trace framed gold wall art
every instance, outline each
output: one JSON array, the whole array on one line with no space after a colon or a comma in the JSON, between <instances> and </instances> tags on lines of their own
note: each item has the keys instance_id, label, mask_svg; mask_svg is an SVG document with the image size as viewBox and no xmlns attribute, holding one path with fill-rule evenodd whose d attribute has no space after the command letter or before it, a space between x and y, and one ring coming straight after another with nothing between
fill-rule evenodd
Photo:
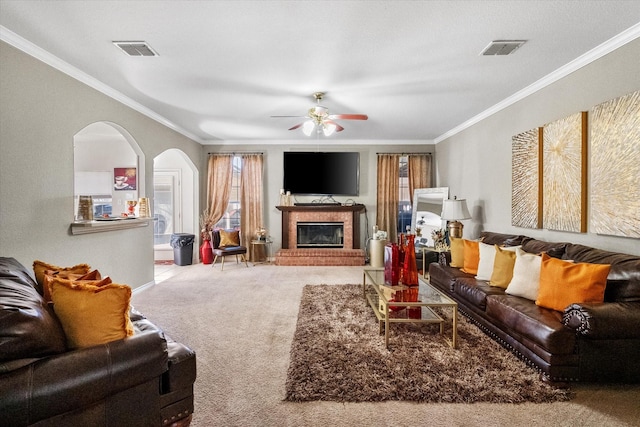
<instances>
[{"instance_id":1,"label":"framed gold wall art","mask_svg":"<svg viewBox=\"0 0 640 427\"><path fill-rule=\"evenodd\" d=\"M586 232L587 220L586 216L587 158L587 112L580 112L543 126L543 145L542 149L543 175L542 184L543 228L560 231L577 232Z\"/></svg>"},{"instance_id":2,"label":"framed gold wall art","mask_svg":"<svg viewBox=\"0 0 640 427\"><path fill-rule=\"evenodd\" d=\"M590 158L591 178L591 197L590 231L595 233L636 238L640 238L640 90L628 95L605 102L592 108L590 116L591 126L591 154Z\"/></svg>"},{"instance_id":3,"label":"framed gold wall art","mask_svg":"<svg viewBox=\"0 0 640 427\"><path fill-rule=\"evenodd\" d=\"M542 206L540 202L541 192L540 180L541 176L541 159L540 155L542 128L535 128L512 137L512 201L511 222L513 226L528 228L541 228L542 222Z\"/></svg>"}]
</instances>

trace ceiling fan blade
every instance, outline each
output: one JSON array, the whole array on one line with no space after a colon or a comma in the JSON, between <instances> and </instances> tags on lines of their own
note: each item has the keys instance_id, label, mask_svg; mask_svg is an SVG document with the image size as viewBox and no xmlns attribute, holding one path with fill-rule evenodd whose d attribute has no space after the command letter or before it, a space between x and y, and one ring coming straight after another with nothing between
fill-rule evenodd
<instances>
[{"instance_id":1,"label":"ceiling fan blade","mask_svg":"<svg viewBox=\"0 0 640 427\"><path fill-rule=\"evenodd\" d=\"M330 120L325 120L324 123L327 124L332 124L336 126L335 132L339 132L344 130L344 127L343 127L337 123Z\"/></svg>"},{"instance_id":2,"label":"ceiling fan blade","mask_svg":"<svg viewBox=\"0 0 640 427\"><path fill-rule=\"evenodd\" d=\"M368 116L364 114L336 114L334 115L329 115L328 119L339 120L367 120Z\"/></svg>"},{"instance_id":3,"label":"ceiling fan blade","mask_svg":"<svg viewBox=\"0 0 640 427\"><path fill-rule=\"evenodd\" d=\"M300 123L288 129L289 130L295 130L301 127L304 123Z\"/></svg>"}]
</instances>

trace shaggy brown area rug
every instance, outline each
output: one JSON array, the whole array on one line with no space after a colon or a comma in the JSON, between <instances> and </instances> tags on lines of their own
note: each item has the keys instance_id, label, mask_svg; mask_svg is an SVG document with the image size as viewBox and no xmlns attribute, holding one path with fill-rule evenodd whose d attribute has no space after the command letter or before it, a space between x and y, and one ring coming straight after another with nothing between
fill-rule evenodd
<instances>
[{"instance_id":1,"label":"shaggy brown area rug","mask_svg":"<svg viewBox=\"0 0 640 427\"><path fill-rule=\"evenodd\" d=\"M384 335L380 335L377 319L363 297L361 285L307 285L303 290L296 329L290 353L291 357L286 384L286 401L311 401L315 400L360 402L367 401L404 400L426 402L466 403L479 402L509 403L566 401L570 399L570 390L555 388L540 380L538 373L490 338L460 315L458 325L458 348L453 350L441 334L438 325L391 324L390 349L384 347ZM450 322L445 331L445 336L451 336Z\"/></svg>"}]
</instances>

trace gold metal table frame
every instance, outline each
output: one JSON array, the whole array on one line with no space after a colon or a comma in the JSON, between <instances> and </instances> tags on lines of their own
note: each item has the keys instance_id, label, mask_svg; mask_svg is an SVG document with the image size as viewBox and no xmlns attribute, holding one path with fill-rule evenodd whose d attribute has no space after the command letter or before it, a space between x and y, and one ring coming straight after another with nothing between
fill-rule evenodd
<instances>
[{"instance_id":1,"label":"gold metal table frame","mask_svg":"<svg viewBox=\"0 0 640 427\"><path fill-rule=\"evenodd\" d=\"M253 261L254 266L258 264L271 264L271 257L273 240L270 239L262 240L255 239L251 241L252 249L258 246L263 246L265 249L265 259L258 261Z\"/></svg>"},{"instance_id":2,"label":"gold metal table frame","mask_svg":"<svg viewBox=\"0 0 640 427\"><path fill-rule=\"evenodd\" d=\"M418 302L391 302L391 306L408 307L401 311L407 313L411 307L420 307L420 318L409 318L408 315L390 316L389 300L393 298L396 291L406 289L404 286L389 286L384 284L384 268L372 268L364 268L363 277L363 296L371 307L379 322L380 332L385 334L385 347L389 348L389 340L390 324L395 323L436 323L440 325L440 333L444 336L444 324L445 320L432 309L436 307L448 308L452 309L452 335L450 340L445 337L452 348L457 348L457 303L432 286L425 280L420 279Z\"/></svg>"}]
</instances>

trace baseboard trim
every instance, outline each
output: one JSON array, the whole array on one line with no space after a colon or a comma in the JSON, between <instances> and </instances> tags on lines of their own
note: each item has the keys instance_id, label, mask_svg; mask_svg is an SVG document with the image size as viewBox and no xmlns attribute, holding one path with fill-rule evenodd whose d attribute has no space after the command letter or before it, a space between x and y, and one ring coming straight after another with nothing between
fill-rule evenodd
<instances>
[{"instance_id":1,"label":"baseboard trim","mask_svg":"<svg viewBox=\"0 0 640 427\"><path fill-rule=\"evenodd\" d=\"M133 289L132 290L132 294L135 294L147 288L155 285L156 284L155 280L153 280L151 281L146 283L140 286Z\"/></svg>"}]
</instances>

